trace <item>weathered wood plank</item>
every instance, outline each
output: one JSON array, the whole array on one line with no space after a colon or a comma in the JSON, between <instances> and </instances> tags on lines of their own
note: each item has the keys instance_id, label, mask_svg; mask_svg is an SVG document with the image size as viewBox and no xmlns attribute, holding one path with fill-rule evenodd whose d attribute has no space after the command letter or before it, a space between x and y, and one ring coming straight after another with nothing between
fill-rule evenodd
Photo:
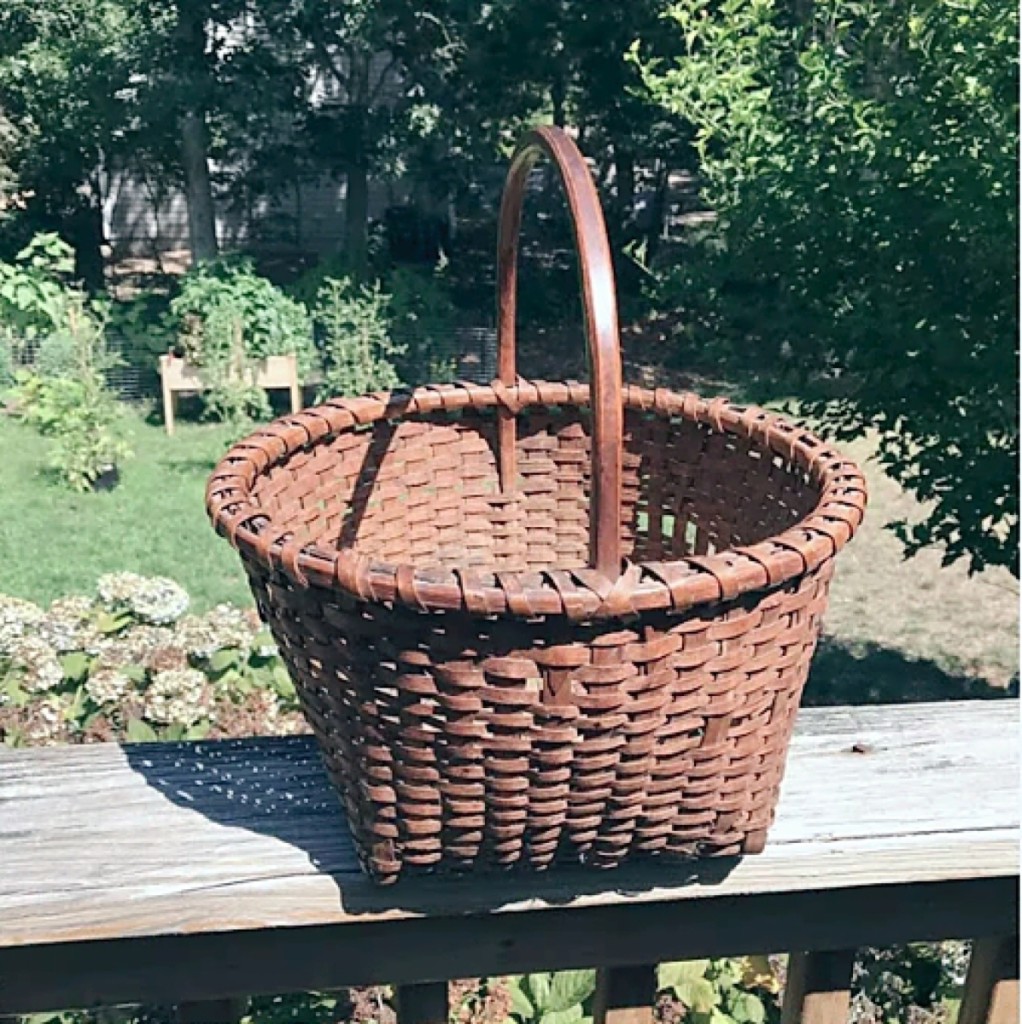
<instances>
[{"instance_id":1,"label":"weathered wood plank","mask_svg":"<svg viewBox=\"0 0 1022 1024\"><path fill-rule=\"evenodd\" d=\"M964 993L957 1024L1019 1024L1019 934L1003 937L977 939L974 943L965 985Z\"/></svg>"},{"instance_id":2,"label":"weathered wood plank","mask_svg":"<svg viewBox=\"0 0 1022 1024\"><path fill-rule=\"evenodd\" d=\"M1018 881L1003 878L757 895L667 903L626 902L613 905L556 908L516 913L368 921L359 927L316 926L183 935L95 942L71 942L0 949L0 1013L136 1002L164 1003L308 989L329 990L353 985L417 983L441 978L636 964L788 949L831 948L967 937L976 932L1003 933L1016 926L1018 911Z\"/></svg>"},{"instance_id":3,"label":"weathered wood plank","mask_svg":"<svg viewBox=\"0 0 1022 1024\"><path fill-rule=\"evenodd\" d=\"M656 994L656 965L646 964L623 967L601 968L597 973L597 987L594 997L593 1018L594 1024L653 1024L653 1005Z\"/></svg>"},{"instance_id":4,"label":"weathered wood plank","mask_svg":"<svg viewBox=\"0 0 1022 1024\"><path fill-rule=\"evenodd\" d=\"M739 860L631 867L608 874L558 870L548 875L452 880L422 879L379 890L360 875L341 816L312 744L305 739L212 744L71 748L0 752L0 1012L137 1000L217 999L240 994L375 983L421 983L449 977L575 967L647 964L659 960L1005 933L1016 926L1018 857L1017 701L802 711L776 826L764 854Z\"/></svg>"},{"instance_id":5,"label":"weathered wood plank","mask_svg":"<svg viewBox=\"0 0 1022 1024\"><path fill-rule=\"evenodd\" d=\"M850 1005L850 989L855 957L855 949L792 953L789 958L782 1008L782 1024L847 1024Z\"/></svg>"},{"instance_id":6,"label":"weathered wood plank","mask_svg":"<svg viewBox=\"0 0 1022 1024\"><path fill-rule=\"evenodd\" d=\"M561 870L538 876L493 877L481 882L421 879L378 890L360 874L335 796L327 785L314 746L306 739L187 745L112 746L0 752L0 945L321 924L348 924L420 915L523 911L553 906L672 901L819 888L1004 876L1018 872L1017 701L802 711L777 821L764 854L739 860L631 867L609 874Z\"/></svg>"}]
</instances>

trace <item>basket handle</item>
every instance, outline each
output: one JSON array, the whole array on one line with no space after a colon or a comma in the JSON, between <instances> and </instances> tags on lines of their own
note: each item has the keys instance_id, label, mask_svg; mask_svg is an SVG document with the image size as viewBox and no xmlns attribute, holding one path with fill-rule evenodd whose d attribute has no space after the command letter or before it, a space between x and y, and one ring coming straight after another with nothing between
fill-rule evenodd
<instances>
[{"instance_id":1,"label":"basket handle","mask_svg":"<svg viewBox=\"0 0 1022 1024\"><path fill-rule=\"evenodd\" d=\"M599 198L585 159L571 138L559 128L544 125L527 134L514 154L504 188L500 213L497 261L498 310L497 315L498 373L501 384L510 387L516 383L516 317L517 257L525 181L539 156L546 154L557 167L569 202L579 262L584 319L590 365L593 419L591 504L590 511L590 565L609 579L616 579L621 573L621 548L620 529L623 429L622 378L616 296L611 253ZM514 487L516 476L516 433L515 412L501 407L498 425L498 448L501 485L506 493Z\"/></svg>"}]
</instances>

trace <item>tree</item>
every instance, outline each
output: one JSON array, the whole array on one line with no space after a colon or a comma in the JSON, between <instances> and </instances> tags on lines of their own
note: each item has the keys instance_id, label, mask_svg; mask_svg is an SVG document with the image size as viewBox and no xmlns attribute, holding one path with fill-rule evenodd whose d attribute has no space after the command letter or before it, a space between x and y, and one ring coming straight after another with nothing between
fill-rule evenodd
<instances>
[{"instance_id":1,"label":"tree","mask_svg":"<svg viewBox=\"0 0 1022 1024\"><path fill-rule=\"evenodd\" d=\"M128 114L128 67L124 59L125 42L134 30L124 8L114 0L10 0L0 8L0 103L15 132L5 163L18 178L24 200L24 230L11 234L15 248L38 229L57 230L74 245L76 272L92 290L103 285L101 198L96 170L118 145Z\"/></svg>"},{"instance_id":2,"label":"tree","mask_svg":"<svg viewBox=\"0 0 1022 1024\"><path fill-rule=\"evenodd\" d=\"M746 313L744 345L779 361L786 345L804 374L840 381L841 392L811 407L845 439L875 430L883 467L927 504L923 523L896 525L910 553L933 542L944 546L946 562L966 558L971 570L1003 564L1018 576L1017 263L1018 42L1016 12L998 0L914 0L896 7L861 0L841 0L795 13L782 0L677 0L671 12L686 53L671 63L643 62L644 80L659 103L695 124L709 200L719 214L722 314Z\"/></svg>"}]
</instances>

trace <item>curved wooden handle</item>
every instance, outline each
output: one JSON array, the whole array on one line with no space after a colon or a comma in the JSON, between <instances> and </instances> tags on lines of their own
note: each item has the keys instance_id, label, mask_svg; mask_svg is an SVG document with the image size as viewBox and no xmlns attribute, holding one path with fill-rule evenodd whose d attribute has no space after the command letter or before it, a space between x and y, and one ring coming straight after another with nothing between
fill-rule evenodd
<instances>
[{"instance_id":1,"label":"curved wooden handle","mask_svg":"<svg viewBox=\"0 0 1022 1024\"><path fill-rule=\"evenodd\" d=\"M517 259L525 181L539 156L546 153L558 168L569 201L579 261L584 319L590 362L593 419L591 508L590 513L590 565L609 578L616 579L621 571L620 523L623 431L622 379L616 297L612 259L600 201L587 164L574 142L560 128L545 126L533 130L523 139L514 155L505 184L500 213L497 262L498 311L497 317L498 375L503 385L512 386L516 380L516 315ZM501 410L498 439L501 481L506 491L515 484L515 421L513 412Z\"/></svg>"}]
</instances>

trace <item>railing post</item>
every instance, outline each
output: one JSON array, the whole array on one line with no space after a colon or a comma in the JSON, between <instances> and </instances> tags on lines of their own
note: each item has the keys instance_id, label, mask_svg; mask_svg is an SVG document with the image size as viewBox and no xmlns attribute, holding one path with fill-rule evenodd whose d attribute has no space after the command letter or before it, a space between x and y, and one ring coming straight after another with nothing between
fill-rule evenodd
<instances>
[{"instance_id":1,"label":"railing post","mask_svg":"<svg viewBox=\"0 0 1022 1024\"><path fill-rule=\"evenodd\" d=\"M448 985L445 981L429 983L404 985L396 987L396 1011L399 1024L447 1024L449 1013Z\"/></svg>"},{"instance_id":2,"label":"railing post","mask_svg":"<svg viewBox=\"0 0 1022 1024\"><path fill-rule=\"evenodd\" d=\"M782 1024L846 1024L850 1007L850 986L856 951L852 949L844 950L792 953L789 957L782 1012Z\"/></svg>"},{"instance_id":3,"label":"railing post","mask_svg":"<svg viewBox=\"0 0 1022 1024\"><path fill-rule=\"evenodd\" d=\"M1019 935L1007 937L978 939L974 941L957 1024L1019 1024Z\"/></svg>"},{"instance_id":4,"label":"railing post","mask_svg":"<svg viewBox=\"0 0 1022 1024\"><path fill-rule=\"evenodd\" d=\"M656 995L656 965L642 965L599 969L594 999L593 1024L651 1024L653 1017L653 1006Z\"/></svg>"}]
</instances>

